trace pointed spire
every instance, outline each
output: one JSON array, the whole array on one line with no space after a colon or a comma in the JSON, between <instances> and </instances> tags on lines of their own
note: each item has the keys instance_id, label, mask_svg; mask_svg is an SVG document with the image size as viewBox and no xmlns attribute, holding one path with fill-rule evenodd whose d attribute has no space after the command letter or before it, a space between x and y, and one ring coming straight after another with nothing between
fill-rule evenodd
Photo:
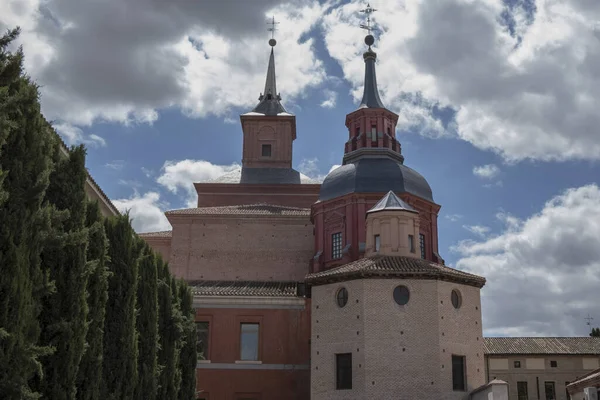
<instances>
[{"instance_id":1,"label":"pointed spire","mask_svg":"<svg viewBox=\"0 0 600 400\"><path fill-rule=\"evenodd\" d=\"M272 22L267 22L273 26L267 30L272 31L272 38L268 41L271 48L264 91L259 97L259 104L251 111L267 115L277 115L280 113L286 113L286 111L282 104L280 103L281 97L277 91L276 84L275 64L274 53L274 47L277 43L273 36L275 31L275 25L278 24L273 18Z\"/></svg>"},{"instance_id":2,"label":"pointed spire","mask_svg":"<svg viewBox=\"0 0 600 400\"><path fill-rule=\"evenodd\" d=\"M368 3L367 8L359 11L367 16L366 24L361 24L360 27L368 31L368 34L365 38L365 43L368 47L368 49L363 55L365 63L365 73L363 97L359 108L385 108L379 96L376 78L375 63L377 55L371 48L374 43L374 37L371 33L373 27L371 24L371 20L370 15L377 10L371 7Z\"/></svg>"}]
</instances>

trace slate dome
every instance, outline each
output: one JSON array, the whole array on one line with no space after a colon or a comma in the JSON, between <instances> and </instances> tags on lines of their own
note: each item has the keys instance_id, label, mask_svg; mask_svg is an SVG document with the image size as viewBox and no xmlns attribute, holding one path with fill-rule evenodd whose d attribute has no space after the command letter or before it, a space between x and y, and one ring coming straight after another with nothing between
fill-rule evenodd
<instances>
[{"instance_id":1,"label":"slate dome","mask_svg":"<svg viewBox=\"0 0 600 400\"><path fill-rule=\"evenodd\" d=\"M352 193L386 193L391 190L395 193L409 193L434 203L431 187L422 175L393 158L361 158L355 161L346 164L330 172L324 180L321 186L319 200L324 201Z\"/></svg>"}]
</instances>

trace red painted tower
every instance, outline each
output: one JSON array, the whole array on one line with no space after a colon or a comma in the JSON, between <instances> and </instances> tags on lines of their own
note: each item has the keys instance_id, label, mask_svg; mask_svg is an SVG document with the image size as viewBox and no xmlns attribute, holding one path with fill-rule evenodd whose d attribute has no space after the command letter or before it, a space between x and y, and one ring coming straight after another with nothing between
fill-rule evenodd
<instances>
[{"instance_id":1,"label":"red painted tower","mask_svg":"<svg viewBox=\"0 0 600 400\"><path fill-rule=\"evenodd\" d=\"M423 176L405 165L400 144L395 134L398 115L385 108L378 93L375 64L377 55L371 48L375 38L369 34L364 41L369 47L363 55L365 65L364 94L359 108L346 116L346 126L349 132L349 139L345 144L342 166L331 172L325 179L320 190L319 200L312 207L311 218L315 228L315 253L312 263L312 273L354 261L364 256L366 244L366 233L365 224L367 211L391 189L418 212L421 223L417 248L422 258L439 263L444 263L438 253L438 242L437 219L440 206L434 202L431 188Z\"/></svg>"}]
</instances>

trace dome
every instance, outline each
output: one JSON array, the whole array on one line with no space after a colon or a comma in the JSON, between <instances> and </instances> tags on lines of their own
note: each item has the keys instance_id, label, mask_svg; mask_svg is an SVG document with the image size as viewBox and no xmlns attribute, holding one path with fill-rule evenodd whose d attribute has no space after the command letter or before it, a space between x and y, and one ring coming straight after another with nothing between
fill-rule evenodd
<instances>
[{"instance_id":1,"label":"dome","mask_svg":"<svg viewBox=\"0 0 600 400\"><path fill-rule=\"evenodd\" d=\"M429 201L434 202L431 188L423 176L414 170L404 165L397 159L387 158L362 158L342 166L330 172L322 183L319 200L324 201L339 197L351 193L386 193L391 190L395 193L408 193Z\"/></svg>"}]
</instances>

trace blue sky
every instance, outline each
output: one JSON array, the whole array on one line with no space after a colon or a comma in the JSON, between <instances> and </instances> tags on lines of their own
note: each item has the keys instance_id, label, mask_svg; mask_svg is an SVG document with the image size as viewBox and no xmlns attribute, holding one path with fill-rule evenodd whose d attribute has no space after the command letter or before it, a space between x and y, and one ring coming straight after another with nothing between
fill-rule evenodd
<instances>
[{"instance_id":1,"label":"blue sky","mask_svg":"<svg viewBox=\"0 0 600 400\"><path fill-rule=\"evenodd\" d=\"M419 171L430 182L436 202L442 206L439 218L440 252L447 264L487 276L489 282L483 292L486 334L587 334L584 318L589 312L600 322L595 300L600 279L600 228L590 221L600 217L600 140L599 127L600 83L596 73L600 65L599 6L583 0L510 0L385 1L371 1L375 9L378 84L387 108L401 115L396 137L402 142L405 164ZM241 162L242 134L238 116L254 107L264 83L269 52L266 17L274 14L280 23L275 50L278 86L285 108L296 115L298 136L294 144L294 167L307 175L320 178L341 161L346 138L345 115L356 109L362 92L364 32L357 28L365 3L352 1L310 2L258 1L251 3L232 0L191 5L175 0L171 9L154 9L140 0L127 5L111 0L115 8L54 0L48 2L7 0L9 15L0 16L0 28L22 25L27 70L42 86L42 109L68 143L88 144L88 169L118 207L130 209L139 232L165 228L163 210L187 207L193 199L191 183L212 178Z\"/></svg>"}]
</instances>

